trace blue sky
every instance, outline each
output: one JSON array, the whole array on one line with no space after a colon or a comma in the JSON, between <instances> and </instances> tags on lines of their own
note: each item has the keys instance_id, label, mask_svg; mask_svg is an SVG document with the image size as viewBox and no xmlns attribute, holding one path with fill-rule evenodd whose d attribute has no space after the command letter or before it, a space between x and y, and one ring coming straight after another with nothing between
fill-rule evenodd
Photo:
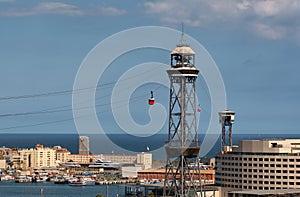
<instances>
[{"instance_id":1,"label":"blue sky","mask_svg":"<svg viewBox=\"0 0 300 197\"><path fill-rule=\"evenodd\" d=\"M236 1L232 0L224 1L214 0L210 1L194 0L184 2L177 0L145 1L82 1L67 0L69 1L0 0L0 97L27 95L60 91L71 90L78 69L84 58L93 47L110 35L129 28L153 25L180 29L181 23L184 23L186 33L199 41L209 52L220 69L226 87L228 108L237 112L234 133L298 133L298 117L300 94L299 74L300 70L300 2L296 0L259 1L253 0ZM46 114L0 117L0 133L20 132L61 133L71 132L77 133L72 119L72 110L66 110L62 112ZM72 102L71 94L67 94L21 99L0 100L0 114L7 114L38 111L51 108L70 109ZM135 63L139 63L156 60L168 64L169 56L168 52L152 51L142 51L135 54L131 53L127 57ZM144 96L135 109L135 104L130 104L132 115L141 123L147 123L149 117L143 116L149 106L145 105L148 96ZM204 130L209 114L209 106L208 91L199 79L197 86L203 88L203 94L200 100L203 115L200 128ZM98 118L103 119L109 132L114 132L118 130L110 116L105 114ZM157 99L166 104L168 89L161 88L155 94ZM155 84L141 87L137 93L148 94L149 90L155 88ZM104 102L102 108L96 110L107 111L109 106L104 104L110 100L101 99L101 93L97 92L99 103ZM116 65L107 71L109 76L121 75ZM54 124L44 124L42 123L59 121ZM108 79L103 82L111 82L116 79ZM151 54L154 58L149 58L146 54ZM18 127L11 129L4 129L10 127Z\"/></svg>"}]
</instances>

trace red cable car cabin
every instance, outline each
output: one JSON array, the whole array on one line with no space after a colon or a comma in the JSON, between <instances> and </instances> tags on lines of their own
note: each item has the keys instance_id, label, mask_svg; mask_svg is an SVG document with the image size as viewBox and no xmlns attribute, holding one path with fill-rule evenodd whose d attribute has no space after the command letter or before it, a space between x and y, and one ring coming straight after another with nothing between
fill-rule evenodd
<instances>
[{"instance_id":1,"label":"red cable car cabin","mask_svg":"<svg viewBox=\"0 0 300 197\"><path fill-rule=\"evenodd\" d=\"M148 103L150 105L154 105L155 103L155 99L153 97L153 92L151 90L151 98L149 98Z\"/></svg>"}]
</instances>

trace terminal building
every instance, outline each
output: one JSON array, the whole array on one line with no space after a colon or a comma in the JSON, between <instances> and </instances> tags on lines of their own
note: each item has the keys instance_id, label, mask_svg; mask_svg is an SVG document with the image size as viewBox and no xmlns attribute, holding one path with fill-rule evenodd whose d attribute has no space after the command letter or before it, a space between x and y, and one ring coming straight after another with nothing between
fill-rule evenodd
<instances>
[{"instance_id":1,"label":"terminal building","mask_svg":"<svg viewBox=\"0 0 300 197\"><path fill-rule=\"evenodd\" d=\"M231 146L223 147L223 151L216 156L216 184L222 187L227 188L230 190L275 190L296 189L300 189L300 139L268 139L264 140L243 140L239 142L239 146Z\"/></svg>"}]
</instances>

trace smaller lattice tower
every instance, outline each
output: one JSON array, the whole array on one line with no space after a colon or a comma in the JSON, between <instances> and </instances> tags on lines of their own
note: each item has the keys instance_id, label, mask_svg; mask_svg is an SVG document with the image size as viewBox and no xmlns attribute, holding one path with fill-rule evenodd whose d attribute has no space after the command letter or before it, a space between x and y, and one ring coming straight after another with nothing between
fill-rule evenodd
<instances>
[{"instance_id":1,"label":"smaller lattice tower","mask_svg":"<svg viewBox=\"0 0 300 197\"><path fill-rule=\"evenodd\" d=\"M220 112L219 113L219 123L221 124L222 130L222 140L221 145L222 151L225 151L231 149L232 145L232 126L234 122L235 112L229 110L225 110ZM226 133L228 133L228 140L226 143Z\"/></svg>"}]
</instances>

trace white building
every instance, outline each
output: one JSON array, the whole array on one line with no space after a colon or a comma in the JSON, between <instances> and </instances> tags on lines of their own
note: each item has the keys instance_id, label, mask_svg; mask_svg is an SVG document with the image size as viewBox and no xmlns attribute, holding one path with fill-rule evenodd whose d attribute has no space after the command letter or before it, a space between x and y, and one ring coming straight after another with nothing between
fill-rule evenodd
<instances>
[{"instance_id":1,"label":"white building","mask_svg":"<svg viewBox=\"0 0 300 197\"><path fill-rule=\"evenodd\" d=\"M90 147L89 142L89 137L87 136L79 136L79 140L78 142L79 148L78 146L79 150L78 148L79 152L79 154L89 154L90 150L89 145Z\"/></svg>"},{"instance_id":2,"label":"white building","mask_svg":"<svg viewBox=\"0 0 300 197\"><path fill-rule=\"evenodd\" d=\"M233 147L227 147L227 151L217 154L216 159L216 184L220 185L220 186L234 190L262 190L285 189L300 189L300 139L271 139L269 140L244 140L240 141L239 146Z\"/></svg>"},{"instance_id":3,"label":"white building","mask_svg":"<svg viewBox=\"0 0 300 197\"><path fill-rule=\"evenodd\" d=\"M137 165L142 165L143 169L148 169L152 168L152 154L149 152L141 152L143 153L138 153L137 156Z\"/></svg>"},{"instance_id":4,"label":"white building","mask_svg":"<svg viewBox=\"0 0 300 197\"><path fill-rule=\"evenodd\" d=\"M37 144L35 150L34 148L31 156L30 165L33 167L54 167L57 165L56 162L56 150L53 149L48 147L43 147L43 145Z\"/></svg>"}]
</instances>

